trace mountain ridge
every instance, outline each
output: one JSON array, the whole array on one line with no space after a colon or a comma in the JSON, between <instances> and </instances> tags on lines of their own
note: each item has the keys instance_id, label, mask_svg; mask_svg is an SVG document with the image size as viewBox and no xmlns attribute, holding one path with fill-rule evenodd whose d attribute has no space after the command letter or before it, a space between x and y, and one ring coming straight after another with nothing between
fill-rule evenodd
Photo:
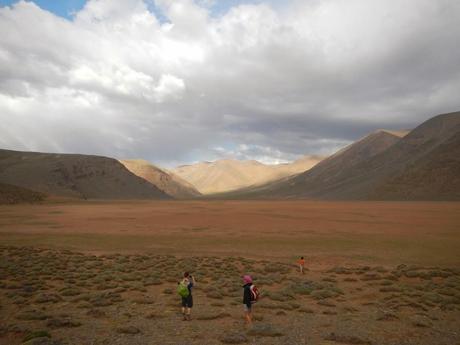
<instances>
[{"instance_id":1,"label":"mountain ridge","mask_svg":"<svg viewBox=\"0 0 460 345\"><path fill-rule=\"evenodd\" d=\"M30 152L7 150L0 150L0 182L17 186L50 195L86 199L169 199L169 196L145 180L133 174L115 159L101 156L91 155Z\"/></svg>"},{"instance_id":2,"label":"mountain ridge","mask_svg":"<svg viewBox=\"0 0 460 345\"><path fill-rule=\"evenodd\" d=\"M298 175L266 184L253 189L249 188L220 196L226 198L295 198L347 200L443 200L460 199L460 153L458 147L460 128L460 112L454 112L433 117L418 126L407 134L402 136L395 135L393 131L375 131L333 154L311 169ZM409 176L417 176L417 182L409 183ZM449 185L453 188L449 192L445 191ZM418 190L417 194L408 189ZM436 186L430 185L436 180ZM449 163L447 168L443 165Z\"/></svg>"},{"instance_id":3,"label":"mountain ridge","mask_svg":"<svg viewBox=\"0 0 460 345\"><path fill-rule=\"evenodd\" d=\"M148 181L167 194L175 198L184 199L199 197L201 194L195 187L188 182L178 176L167 170L154 165L147 161L142 159L126 159L120 161L127 169L136 175Z\"/></svg>"},{"instance_id":4,"label":"mountain ridge","mask_svg":"<svg viewBox=\"0 0 460 345\"><path fill-rule=\"evenodd\" d=\"M253 160L224 159L211 162L202 162L186 165L182 165L172 170L172 172L192 184L204 195L219 192L225 192L263 183L269 181L308 170L319 162L324 157L316 156L306 156L294 162L275 165L269 165Z\"/></svg>"}]
</instances>

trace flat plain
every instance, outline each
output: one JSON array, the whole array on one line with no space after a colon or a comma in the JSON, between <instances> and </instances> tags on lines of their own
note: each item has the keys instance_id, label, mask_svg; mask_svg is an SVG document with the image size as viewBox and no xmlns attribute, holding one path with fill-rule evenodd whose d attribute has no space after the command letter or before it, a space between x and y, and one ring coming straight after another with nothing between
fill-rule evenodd
<instances>
[{"instance_id":1,"label":"flat plain","mask_svg":"<svg viewBox=\"0 0 460 345\"><path fill-rule=\"evenodd\" d=\"M99 344L378 344L460 344L460 203L440 202L329 202L295 201L98 201L76 202L68 201L30 205L0 206L0 344ZM192 322L182 322L179 313L179 298L174 290L183 270L192 271L198 282L194 293L195 303ZM242 314L241 274L252 273L263 297L254 307L255 322L252 328L245 327ZM306 256L308 270L305 275L300 275L294 263L299 256Z\"/></svg>"}]
</instances>

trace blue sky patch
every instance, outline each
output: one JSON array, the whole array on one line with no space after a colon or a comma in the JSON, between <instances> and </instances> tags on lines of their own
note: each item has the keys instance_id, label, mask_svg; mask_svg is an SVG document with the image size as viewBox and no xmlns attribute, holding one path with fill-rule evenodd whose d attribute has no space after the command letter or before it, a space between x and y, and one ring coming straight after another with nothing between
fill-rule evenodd
<instances>
[{"instance_id":1,"label":"blue sky patch","mask_svg":"<svg viewBox=\"0 0 460 345\"><path fill-rule=\"evenodd\" d=\"M72 19L74 13L82 9L87 1L88 0L25 0L33 2L43 9L65 18ZM278 0L271 0L267 1L259 0L217 0L210 8L211 14L214 16L220 16L226 13L231 8L243 4L254 4L267 3L276 8L276 7L286 3L286 1ZM167 20L155 4L154 1L148 0L150 1L145 1L150 11L162 22L166 22ZM13 5L20 0L0 0L0 5L1 7ZM203 2L198 1L197 4L202 4Z\"/></svg>"},{"instance_id":2,"label":"blue sky patch","mask_svg":"<svg viewBox=\"0 0 460 345\"><path fill-rule=\"evenodd\" d=\"M72 14L78 11L84 7L86 0L34 0L33 2L41 8L53 13L57 15L68 19L72 19ZM3 6L8 6L18 2L18 0L0 0L0 6L5 7Z\"/></svg>"}]
</instances>

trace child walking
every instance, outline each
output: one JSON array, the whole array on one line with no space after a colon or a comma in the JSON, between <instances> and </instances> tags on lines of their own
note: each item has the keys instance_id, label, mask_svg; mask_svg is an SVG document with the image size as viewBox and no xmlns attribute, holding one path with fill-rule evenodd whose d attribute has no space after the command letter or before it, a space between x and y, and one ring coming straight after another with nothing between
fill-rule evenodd
<instances>
[{"instance_id":1,"label":"child walking","mask_svg":"<svg viewBox=\"0 0 460 345\"><path fill-rule=\"evenodd\" d=\"M304 274L305 262L305 260L303 256L298 260L298 263L301 275L302 274Z\"/></svg>"}]
</instances>

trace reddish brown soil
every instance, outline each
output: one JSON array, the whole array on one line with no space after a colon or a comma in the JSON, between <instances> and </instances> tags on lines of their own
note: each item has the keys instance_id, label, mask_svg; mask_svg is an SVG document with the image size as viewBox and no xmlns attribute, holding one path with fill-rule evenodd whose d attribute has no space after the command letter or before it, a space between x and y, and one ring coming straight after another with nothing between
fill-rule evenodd
<instances>
[{"instance_id":1,"label":"reddish brown soil","mask_svg":"<svg viewBox=\"0 0 460 345\"><path fill-rule=\"evenodd\" d=\"M145 252L203 255L219 254L224 255L242 255L252 257L273 257L291 260L300 255L309 256L310 264L328 266L340 262L408 263L456 265L460 263L460 203L436 202L319 202L297 201L211 201L155 202L128 201L120 202L52 203L36 205L0 206L0 242L7 244L31 245L45 247L63 247L88 252Z\"/></svg>"},{"instance_id":2,"label":"reddish brown soil","mask_svg":"<svg viewBox=\"0 0 460 345\"><path fill-rule=\"evenodd\" d=\"M38 338L25 344L60 345L98 344L141 345L164 344L217 345L231 343L270 345L333 345L346 344L399 345L403 344L438 345L459 344L460 292L460 203L322 202L287 201L279 202L203 202L66 202L35 205L0 206L0 344L16 345L44 330L51 339ZM176 284L184 270L191 271L197 278L192 322L182 322ZM254 329L243 326L241 274L252 274L263 295L254 308ZM308 272L301 276L294 263L300 255L306 256Z\"/></svg>"}]
</instances>

